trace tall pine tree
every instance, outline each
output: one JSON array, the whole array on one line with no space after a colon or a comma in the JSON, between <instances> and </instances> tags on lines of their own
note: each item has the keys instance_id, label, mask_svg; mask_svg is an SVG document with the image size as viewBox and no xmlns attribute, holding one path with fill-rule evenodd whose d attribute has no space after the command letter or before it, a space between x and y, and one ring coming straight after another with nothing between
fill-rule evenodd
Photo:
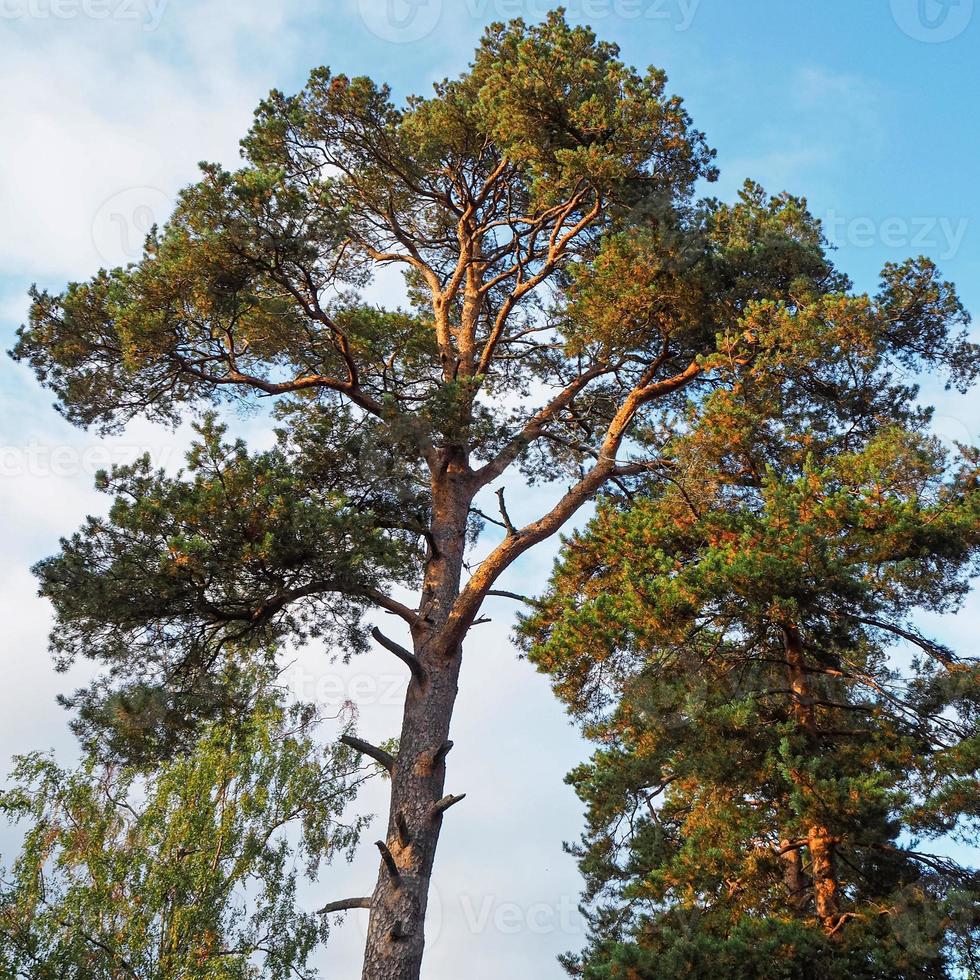
<instances>
[{"instance_id":1,"label":"tall pine tree","mask_svg":"<svg viewBox=\"0 0 980 980\"><path fill-rule=\"evenodd\" d=\"M317 69L295 97L275 92L260 106L235 172L212 165L183 193L167 226L149 237L142 260L55 293L39 292L14 354L31 365L74 423L114 428L138 416L172 422L187 408L265 396L275 400L282 433L276 450L252 456L208 422L188 474L167 477L140 466L115 471L103 484L118 500L107 518L92 520L38 571L59 617L53 643L60 657L90 656L108 667L108 682L78 697L86 726L117 717L105 697L167 706L166 719L181 729L200 714L228 660L312 635L331 639L350 654L372 637L412 672L396 754L359 743L391 772L391 801L378 876L370 897L350 901L371 908L364 977L415 980L421 968L427 897L442 819L460 797L445 794L446 760L464 639L498 580L519 557L557 531L610 481L630 481L655 464L656 452L634 456L630 434L713 390L717 365L752 363L756 308L781 312L777 326L802 345L822 318L856 315L899 362L965 366L973 351L962 339L963 313L953 291L926 262L890 269L880 297L857 297L829 260L818 227L801 201L749 189L735 206L693 199L698 182L714 179L713 155L658 69L637 72L620 62L617 50L556 12L539 24L491 25L468 71L398 105L382 85ZM555 494L541 513L524 524L512 521L502 491L533 478L549 479ZM403 308L378 309L358 291L390 266L405 271L409 298ZM500 490L496 537L481 564L468 571L467 548L486 520L493 488ZM380 610L403 629L401 638L364 627L363 614Z\"/></svg>"},{"instance_id":2,"label":"tall pine tree","mask_svg":"<svg viewBox=\"0 0 980 980\"><path fill-rule=\"evenodd\" d=\"M975 844L980 818L980 659L960 656L919 631L916 613L955 613L980 565L980 456L969 447L950 455L928 432L929 415L882 358L883 350L841 304L803 346L784 352L771 325L786 312L769 307L754 320L761 348L750 370L687 413L682 433L666 441L659 472L634 496L607 499L586 529L567 542L547 596L522 626L533 658L600 748L568 777L587 807L588 830L576 851L586 877L592 936L588 951L566 961L574 975L661 980L696 977L902 980L977 976L980 876L922 843L956 837ZM812 361L806 376L790 365L801 355Z\"/></svg>"}]
</instances>

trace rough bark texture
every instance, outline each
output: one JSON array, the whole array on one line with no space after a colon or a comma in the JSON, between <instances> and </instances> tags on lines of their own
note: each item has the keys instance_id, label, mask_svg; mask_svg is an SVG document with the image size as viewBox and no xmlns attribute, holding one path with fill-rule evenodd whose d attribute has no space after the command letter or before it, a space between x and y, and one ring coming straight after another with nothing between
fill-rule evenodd
<instances>
[{"instance_id":1,"label":"rough bark texture","mask_svg":"<svg viewBox=\"0 0 980 980\"><path fill-rule=\"evenodd\" d=\"M841 921L839 881L836 864L836 840L826 826L816 825L807 830L806 845L810 861L809 875L805 875L800 850L794 850L782 855L785 862L784 878L792 907L802 910L809 903L807 895L812 891L814 908L818 921L828 935L834 935ZM787 625L783 632L789 684L792 692L795 718L807 737L814 751L819 749L818 743L820 732L806 658L806 651L799 631L794 625Z\"/></svg>"},{"instance_id":2,"label":"rough bark texture","mask_svg":"<svg viewBox=\"0 0 980 980\"><path fill-rule=\"evenodd\" d=\"M798 912L803 911L808 903L809 881L804 871L801 845L794 846L788 841L782 841L781 845L782 851L780 857L783 864L783 881L786 889L789 907Z\"/></svg>"},{"instance_id":3,"label":"rough bark texture","mask_svg":"<svg viewBox=\"0 0 980 980\"><path fill-rule=\"evenodd\" d=\"M386 843L397 869L396 877L382 861L373 896L362 975L365 980L406 980L419 977L424 949L424 926L430 880L443 816L437 805L444 795L448 736L458 685L462 646L447 634L446 623L459 594L471 492L464 481L450 476L433 482L432 559L427 570L418 622L413 629L413 648L422 673L412 678L405 703L398 755L391 776L391 794Z\"/></svg>"},{"instance_id":4,"label":"rough bark texture","mask_svg":"<svg viewBox=\"0 0 980 980\"><path fill-rule=\"evenodd\" d=\"M542 424L563 406L569 391L578 390L575 383L527 424L521 435L479 470L473 470L464 444L441 450L430 457L432 508L429 535L431 554L426 566L418 611L398 610L411 624L415 665L404 709L398 757L391 769L391 798L385 845L395 864L396 875L383 861L372 900L362 980L416 980L420 976L428 891L444 809L438 806L445 790L445 754L457 691L463 640L497 578L522 554L560 529L611 477L629 472L616 466L616 455L632 421L642 405L686 386L701 373L696 363L663 382L653 383L652 367L613 417L604 436L598 462L574 484L545 516L521 528L513 527L500 500L506 536L462 585L468 519L475 495L507 469Z\"/></svg>"},{"instance_id":5,"label":"rough bark texture","mask_svg":"<svg viewBox=\"0 0 980 980\"><path fill-rule=\"evenodd\" d=\"M808 847L811 858L814 895L817 918L826 932L834 934L840 918L839 884L836 868L835 843L827 827L817 826L810 829L808 837Z\"/></svg>"},{"instance_id":6,"label":"rough bark texture","mask_svg":"<svg viewBox=\"0 0 980 980\"><path fill-rule=\"evenodd\" d=\"M404 713L399 757L392 774L391 803L386 842L399 872L395 879L382 861L373 897L363 971L364 980L400 980L419 976L424 946L424 925L428 893L442 817L435 809L443 795L446 761L432 762L447 738L456 693L460 658L457 652L448 657L440 653L426 659L428 681L420 687L413 680ZM440 655L445 660L441 667L433 661Z\"/></svg>"},{"instance_id":7,"label":"rough bark texture","mask_svg":"<svg viewBox=\"0 0 980 980\"><path fill-rule=\"evenodd\" d=\"M788 625L784 630L784 646L788 667L789 680L793 698L794 714L799 725L811 740L817 740L818 732L814 703L806 661L806 655L798 628Z\"/></svg>"},{"instance_id":8,"label":"rough bark texture","mask_svg":"<svg viewBox=\"0 0 980 980\"><path fill-rule=\"evenodd\" d=\"M646 376L614 417L605 436L600 461L570 488L546 516L518 530L506 518L507 535L462 586L467 525L474 496L507 468L526 443L526 432L496 458L474 472L464 445L443 449L430 457L432 507L429 537L431 554L426 566L418 612L406 611L411 625L415 668L405 703L398 756L391 768L391 798L385 847L393 860L382 863L373 895L362 980L418 980L424 948L424 925L429 886L444 809L438 805L445 791L445 755L456 694L464 639L494 581L524 552L553 534L616 473L615 457L626 431L642 404L686 385L701 371L694 365L675 377L656 385ZM540 415L550 417L563 403L561 395ZM538 417L529 424L531 430L542 422ZM502 517L507 512L501 499Z\"/></svg>"}]
</instances>

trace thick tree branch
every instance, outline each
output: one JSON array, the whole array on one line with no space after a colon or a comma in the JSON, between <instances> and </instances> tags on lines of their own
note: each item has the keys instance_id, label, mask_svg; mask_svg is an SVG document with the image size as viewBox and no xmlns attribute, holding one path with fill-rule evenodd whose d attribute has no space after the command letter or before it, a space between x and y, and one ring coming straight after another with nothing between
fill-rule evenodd
<instances>
[{"instance_id":1,"label":"thick tree branch","mask_svg":"<svg viewBox=\"0 0 980 980\"><path fill-rule=\"evenodd\" d=\"M384 767L389 773L393 772L396 762L396 758L386 751L355 736L349 735L343 735L339 741L356 751L368 756Z\"/></svg>"},{"instance_id":2,"label":"thick tree branch","mask_svg":"<svg viewBox=\"0 0 980 980\"><path fill-rule=\"evenodd\" d=\"M692 362L685 371L655 384L646 375L626 399L608 426L600 447L595 465L576 484L571 487L550 512L507 538L497 546L474 573L456 601L446 627L450 643L460 642L475 618L487 593L501 574L522 554L556 532L609 480L615 476L617 464L616 457L628 430L640 409L649 402L682 389L699 377L703 370L697 362ZM508 454L506 449L493 464L488 464L473 477L478 481L488 468L498 464Z\"/></svg>"},{"instance_id":3,"label":"thick tree branch","mask_svg":"<svg viewBox=\"0 0 980 980\"><path fill-rule=\"evenodd\" d=\"M451 807L465 799L466 794L462 794L457 796L452 795L448 795L436 802L433 806L433 816L441 816Z\"/></svg>"},{"instance_id":4,"label":"thick tree branch","mask_svg":"<svg viewBox=\"0 0 980 980\"><path fill-rule=\"evenodd\" d=\"M527 447L544 433L548 425L594 380L615 371L615 366L602 364L585 371L525 423L520 432L505 445L496 456L475 472L474 479L477 487L486 486L502 474L520 455Z\"/></svg>"},{"instance_id":5,"label":"thick tree branch","mask_svg":"<svg viewBox=\"0 0 980 980\"><path fill-rule=\"evenodd\" d=\"M362 588L357 593L369 599L379 607L403 619L411 626L417 626L420 622L420 616L416 611L374 588Z\"/></svg>"},{"instance_id":6,"label":"thick tree branch","mask_svg":"<svg viewBox=\"0 0 980 980\"><path fill-rule=\"evenodd\" d=\"M419 684L424 683L426 678L425 670L417 658L408 650L386 636L376 626L372 631L372 636L378 643L408 666L415 681Z\"/></svg>"},{"instance_id":7,"label":"thick tree branch","mask_svg":"<svg viewBox=\"0 0 980 980\"><path fill-rule=\"evenodd\" d=\"M318 914L328 914L346 911L356 909L371 909L373 904L371 897L361 897L359 898L351 898L329 903L322 908L318 910Z\"/></svg>"}]
</instances>

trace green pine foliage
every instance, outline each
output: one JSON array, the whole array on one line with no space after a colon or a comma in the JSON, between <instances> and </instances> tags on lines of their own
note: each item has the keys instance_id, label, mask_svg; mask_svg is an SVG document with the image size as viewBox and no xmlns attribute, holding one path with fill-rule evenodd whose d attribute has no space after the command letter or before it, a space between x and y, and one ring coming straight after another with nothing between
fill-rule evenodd
<instances>
[{"instance_id":1,"label":"green pine foliage","mask_svg":"<svg viewBox=\"0 0 980 980\"><path fill-rule=\"evenodd\" d=\"M614 702L656 650L671 650L675 672L640 690L656 705L696 698L684 686L706 684L705 721L688 727L753 732L771 749L746 747L745 771L774 772L771 807L799 775L833 784L838 763L802 740L784 696L764 687L762 650L770 650L777 622L880 681L887 617L959 597L971 542L953 546L967 496L919 435L923 419L911 405L907 373L927 369L962 388L979 372L967 318L954 289L927 259L887 266L876 295L859 294L835 265L806 200L747 184L733 203L696 198L715 177L714 154L659 70L624 65L615 47L554 11L538 22L490 25L467 69L426 95L395 101L386 85L316 69L295 95L274 91L258 108L236 169L204 165L199 181L182 192L170 221L147 237L144 255L58 292L38 290L13 352L55 396L70 422L114 430L137 418L169 423L198 414L199 437L182 474L154 472L146 460L99 477L110 509L87 523L36 569L57 624L51 638L59 667L89 657L102 672L93 686L65 700L76 709L76 729L100 759L109 757L150 774L190 763L213 724L230 734L249 721L254 705L247 680L293 642L326 640L334 654L350 656L374 638L411 670L397 754L372 750L390 772L389 852L401 874L381 873L371 900L366 972L417 980L423 956L425 906L446 797L445 761L464 644L488 593L522 555L560 529L601 492L613 486L645 502L634 511L605 508L593 529L606 522L628 564L575 570L573 557L546 608L554 612L540 662L571 704L592 705L604 691ZM942 734L940 720L973 704L968 671L951 672L933 645L923 650L942 665L902 696L914 712L929 710L919 743L896 720L894 748L916 759ZM946 768L912 792L901 819L956 822L968 799L969 742L950 737L935 751ZM256 453L229 439L210 411L268 398L279 427L275 448ZM509 480L550 482L551 499L522 527L513 523L501 492L498 520L484 500ZM844 533L834 521L865 517L847 493L865 497L876 525L854 539L870 585L838 556ZM405 273L405 305L377 309L364 289L391 267ZM727 699L714 691L723 660L745 646L746 687ZM728 764L716 737L688 791ZM834 748L848 780L858 774L861 739ZM850 677L818 678L828 700L848 697ZM811 815L780 811L778 832L795 835ZM495 537L477 565L469 550L489 521ZM407 647L367 625L388 613ZM681 743L650 736L651 766ZM674 510L700 506L698 522L670 524ZM706 835L704 876L721 867ZM699 609L724 608L724 622L703 622ZM873 481L901 480L879 503ZM62 942L48 918L56 974ZM900 475L886 469L892 451L908 464ZM731 805L749 835L751 812Z\"/></svg>"},{"instance_id":2,"label":"green pine foliage","mask_svg":"<svg viewBox=\"0 0 980 980\"><path fill-rule=\"evenodd\" d=\"M655 472L636 496L607 498L585 530L566 542L549 591L521 629L533 659L599 749L567 778L586 805L588 831L575 850L585 876L592 935L588 950L565 960L570 971L591 979L669 980L687 976L793 980L948 978L977 975L980 876L942 855L950 840L975 844L980 823L980 663L927 638L915 625L915 613L955 614L980 563L980 456L968 447L949 453L928 433L928 418L887 359L893 335L872 306L840 300L833 320L812 309L759 308L755 316L760 344L775 340L739 381L688 412L682 434L666 440ZM810 370L794 377L786 368L796 357L809 359ZM794 321L792 346L782 349L789 319Z\"/></svg>"},{"instance_id":3,"label":"green pine foliage","mask_svg":"<svg viewBox=\"0 0 980 980\"><path fill-rule=\"evenodd\" d=\"M965 338L966 317L953 289L926 259L888 268L878 297L859 296L831 262L821 230L802 199L747 184L735 204L693 199L696 184L716 178L712 152L659 70L636 71L620 61L617 49L554 11L541 24L491 25L467 71L398 107L383 84L317 69L298 95L273 92L258 108L236 171L204 164L200 181L184 190L168 223L148 236L142 260L52 293L38 290L13 354L32 368L70 421L112 431L139 417L173 423L189 410L273 396L280 430L276 449L252 455L207 416L185 474L153 473L144 461L99 478L114 503L106 517L91 519L36 571L58 619L51 641L60 667L87 656L106 669L97 685L66 700L81 711L80 728L93 735L118 716L119 697L162 725L132 752L167 753L191 736L206 703L235 711L226 645L258 664L282 642L323 636L346 656L366 646L363 612L382 609L417 627L414 610L391 599L396 587L419 589L418 609L431 600L432 583L461 580L464 555L452 542L480 533L484 518L473 504L478 493L515 468L524 480L568 479L575 491L540 520L501 544L454 610L443 608L448 643L458 645L494 580L524 551L554 532L608 481L636 477L620 450L633 428L675 426L686 399L702 400L777 342L789 384L836 407L853 397L841 375L822 394L808 389L809 366L822 332L857 330L872 347L886 337L896 364L947 371L957 385L976 370L975 348ZM406 272L408 307L383 310L365 302L359 290L390 265ZM123 749L132 729L106 737Z\"/></svg>"},{"instance_id":4,"label":"green pine foliage","mask_svg":"<svg viewBox=\"0 0 980 980\"><path fill-rule=\"evenodd\" d=\"M151 468L148 458L98 475L97 486L114 499L106 518L89 518L81 531L62 543L62 553L39 564L35 570L59 617L51 639L57 665L65 670L79 657L97 659L108 668L106 676L62 701L78 711L74 726L89 745L104 740L123 758L148 762L185 748L201 719L220 715L229 720L248 706L241 678L253 666L273 670L281 642L323 638L349 656L365 646L359 620L379 586L413 581L411 532L380 530L385 515L412 502L385 498L359 472L361 448L341 445L342 431L303 432L298 438L329 438L329 452L347 463L323 473L282 448L251 456L242 442L227 443L223 428L209 415L198 427L199 438L188 454L186 470L171 476Z\"/></svg>"}]
</instances>

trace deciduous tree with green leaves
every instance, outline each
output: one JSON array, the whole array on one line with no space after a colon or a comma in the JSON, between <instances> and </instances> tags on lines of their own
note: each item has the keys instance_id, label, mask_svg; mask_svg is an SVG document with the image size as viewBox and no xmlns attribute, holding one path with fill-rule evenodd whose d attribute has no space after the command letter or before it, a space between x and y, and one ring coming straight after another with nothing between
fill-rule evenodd
<instances>
[{"instance_id":1,"label":"deciduous tree with green leaves","mask_svg":"<svg viewBox=\"0 0 980 980\"><path fill-rule=\"evenodd\" d=\"M980 567L980 454L967 447L952 455L928 432L929 412L916 406L915 392L890 373L860 308L841 305L804 343L787 352L767 348L778 309L757 309L759 346L752 367L690 411L682 429L661 451L662 471L630 499L608 497L586 529L568 541L541 607L522 624L532 657L600 748L568 777L587 806L588 831L575 849L586 877L592 936L585 954L565 959L572 973L589 978L633 977L654 980L694 977L900 980L975 976L980 958L980 874L922 846L928 840L976 842L980 822L980 659L957 655L916 628L916 613L954 613ZM803 386L790 381L786 354L812 364ZM836 388L847 397L826 402L826 393Z\"/></svg>"},{"instance_id":2,"label":"deciduous tree with green leaves","mask_svg":"<svg viewBox=\"0 0 980 980\"><path fill-rule=\"evenodd\" d=\"M302 877L315 878L320 865L354 849L364 818L344 819L359 783L369 776L349 747L318 745L316 709L306 706L285 707L268 687L234 721L203 724L194 743L155 769L116 764L93 752L78 771L64 771L47 755L35 754L19 759L11 787L0 794L0 815L28 825L23 848L7 879L0 881L0 972L4 977L37 980L281 980L315 977L307 962L327 936L327 919L298 907L297 886Z\"/></svg>"},{"instance_id":3,"label":"deciduous tree with green leaves","mask_svg":"<svg viewBox=\"0 0 980 980\"><path fill-rule=\"evenodd\" d=\"M441 823L460 796L445 795L446 759L464 640L502 574L532 547L550 537L611 481L632 481L658 462L630 438L638 426L664 425L683 402L713 390L716 365L752 363L756 307L781 311L788 342L805 343L810 320L796 316L805 304L818 318L855 303L897 360L926 364L966 358L956 295L926 262L891 268L879 298L856 298L829 260L820 231L801 200L749 188L734 206L694 199L700 183L714 180L713 155L659 70L635 71L587 28L569 26L560 10L538 24L491 25L466 72L398 105L385 86L317 69L298 96L274 92L259 108L236 172L208 164L139 262L53 294L38 291L14 355L32 366L73 422L113 429L138 416L172 422L186 409L258 397L275 399L281 434L275 451L252 456L209 428L187 474L176 478L137 467L115 471L104 484L118 498L108 518L93 520L40 570L43 591L56 606L55 649L68 660L81 653L108 665L111 689L132 687L179 725L182 708L195 712L215 670L250 644L259 652L303 636L323 636L352 653L366 643L365 612L386 612L406 629L402 638L369 629L412 672L396 754L360 744L391 771L391 802L379 874L371 896L350 903L371 908L363 976L399 980L419 977L428 890ZM514 523L503 491L533 478L556 488L552 504L527 523ZM383 309L365 302L363 288L390 266L404 270L408 295L402 307ZM110 718L105 685L80 696L86 725ZM491 550L475 568L467 567L467 548L488 521L495 526ZM497 516L485 502L498 490Z\"/></svg>"}]
</instances>

